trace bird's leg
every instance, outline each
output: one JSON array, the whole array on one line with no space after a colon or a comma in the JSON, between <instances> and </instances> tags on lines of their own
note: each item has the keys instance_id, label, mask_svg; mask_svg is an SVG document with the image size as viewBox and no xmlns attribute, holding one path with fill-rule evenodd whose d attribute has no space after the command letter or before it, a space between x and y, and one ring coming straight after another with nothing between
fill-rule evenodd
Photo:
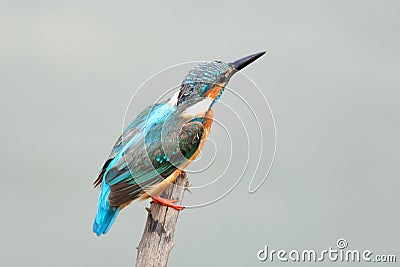
<instances>
[{"instance_id":1,"label":"bird's leg","mask_svg":"<svg viewBox=\"0 0 400 267\"><path fill-rule=\"evenodd\" d=\"M184 206L180 205L173 204L178 200L174 200L163 198L159 196L152 196L152 199L154 203L157 203L161 205L173 208L179 211L184 209ZM187 176L186 172L183 170L182 170L179 175L184 178L188 177ZM187 189L186 187L185 189Z\"/></svg>"},{"instance_id":2,"label":"bird's leg","mask_svg":"<svg viewBox=\"0 0 400 267\"><path fill-rule=\"evenodd\" d=\"M177 210L183 210L185 206L173 204L177 201L176 200L172 200L160 197L161 196L152 196L152 199L154 203L157 203L161 205L173 208Z\"/></svg>"}]
</instances>

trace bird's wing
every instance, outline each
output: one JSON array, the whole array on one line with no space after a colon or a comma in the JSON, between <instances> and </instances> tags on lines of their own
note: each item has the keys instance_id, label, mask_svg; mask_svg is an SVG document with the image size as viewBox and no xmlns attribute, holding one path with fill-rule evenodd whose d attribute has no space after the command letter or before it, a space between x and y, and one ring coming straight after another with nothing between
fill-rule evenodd
<instances>
[{"instance_id":1,"label":"bird's wing","mask_svg":"<svg viewBox=\"0 0 400 267\"><path fill-rule=\"evenodd\" d=\"M173 126L167 129L162 125L158 124L151 128L149 132L136 144L128 149L124 154L124 160L120 160L117 164L111 167L104 179L107 184L112 188L109 196L110 206L119 206L135 199L148 187L157 184L167 177L191 158L198 148L202 139L204 131L203 123L197 121L193 121L184 124L179 127Z\"/></svg>"},{"instance_id":2,"label":"bird's wing","mask_svg":"<svg viewBox=\"0 0 400 267\"><path fill-rule=\"evenodd\" d=\"M147 107L128 125L124 131L119 137L113 147L111 152L109 156L104 163L100 171L98 176L94 182L94 188L100 185L106 172L115 159L120 154L122 150L124 145L126 144L141 132L144 124L149 115L149 113L153 110L155 106L153 105Z\"/></svg>"}]
</instances>

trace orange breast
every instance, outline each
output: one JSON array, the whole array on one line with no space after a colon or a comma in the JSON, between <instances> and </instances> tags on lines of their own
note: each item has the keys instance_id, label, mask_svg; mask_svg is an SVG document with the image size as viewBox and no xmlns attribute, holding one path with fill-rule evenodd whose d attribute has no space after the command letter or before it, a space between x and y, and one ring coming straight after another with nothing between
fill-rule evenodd
<instances>
[{"instance_id":1,"label":"orange breast","mask_svg":"<svg viewBox=\"0 0 400 267\"><path fill-rule=\"evenodd\" d=\"M211 108L207 113L206 111L205 118L204 131L201 142L200 143L198 148L192 156L187 163L184 164L184 167L182 167L182 169L184 168L190 164L190 162L194 160L198 155L202 149L204 145L204 143L208 136L213 122L213 108Z\"/></svg>"},{"instance_id":2,"label":"orange breast","mask_svg":"<svg viewBox=\"0 0 400 267\"><path fill-rule=\"evenodd\" d=\"M205 96L210 98L214 99L219 95L221 90L222 90L223 86L222 85L216 84L212 89L208 90Z\"/></svg>"}]
</instances>

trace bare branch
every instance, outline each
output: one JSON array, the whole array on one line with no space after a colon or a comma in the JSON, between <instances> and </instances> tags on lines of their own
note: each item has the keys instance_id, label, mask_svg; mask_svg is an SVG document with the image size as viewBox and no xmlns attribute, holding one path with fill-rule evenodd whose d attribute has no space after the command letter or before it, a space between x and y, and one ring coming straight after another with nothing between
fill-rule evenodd
<instances>
[{"instance_id":1,"label":"bare branch","mask_svg":"<svg viewBox=\"0 0 400 267\"><path fill-rule=\"evenodd\" d=\"M148 215L142 238L137 249L137 253L136 267L145 267L153 266L162 267L167 265L168 259L170 252L173 247L173 242L174 234L178 218L179 211L156 203L152 203L150 208L146 208ZM165 198L177 200L175 204L181 204L185 190L189 184L186 173L182 172L180 176L176 180L161 196Z\"/></svg>"}]
</instances>

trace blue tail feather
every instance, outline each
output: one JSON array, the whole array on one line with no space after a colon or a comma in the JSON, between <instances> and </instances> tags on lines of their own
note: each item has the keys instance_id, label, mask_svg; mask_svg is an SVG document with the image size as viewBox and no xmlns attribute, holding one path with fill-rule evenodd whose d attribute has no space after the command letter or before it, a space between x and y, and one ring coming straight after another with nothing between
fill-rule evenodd
<instances>
[{"instance_id":1,"label":"blue tail feather","mask_svg":"<svg viewBox=\"0 0 400 267\"><path fill-rule=\"evenodd\" d=\"M93 226L93 231L98 237L102 234L106 234L109 230L114 222L119 212L120 207L113 207L109 206L108 197L110 193L110 187L105 183L104 178L101 186L101 190L98 201L98 209L96 217Z\"/></svg>"}]
</instances>

